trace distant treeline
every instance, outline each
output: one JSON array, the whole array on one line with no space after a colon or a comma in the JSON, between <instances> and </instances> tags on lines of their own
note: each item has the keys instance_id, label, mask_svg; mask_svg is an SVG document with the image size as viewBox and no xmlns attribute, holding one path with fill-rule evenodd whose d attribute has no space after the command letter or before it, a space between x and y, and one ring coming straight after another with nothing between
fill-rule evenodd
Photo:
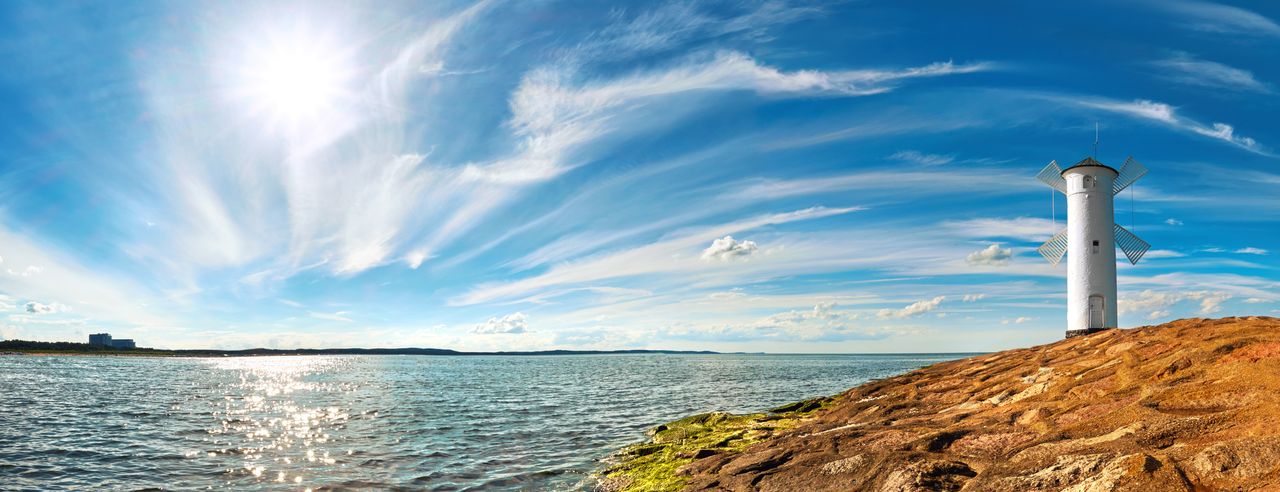
<instances>
[{"instance_id":1,"label":"distant treeline","mask_svg":"<svg viewBox=\"0 0 1280 492\"><path fill-rule=\"evenodd\" d=\"M99 345L91 345L86 343L64 342L49 342L17 340L0 341L0 352L9 351L32 352L81 353L121 353L154 354L158 355L171 353L171 351L160 350L149 348L134 348L130 349Z\"/></svg>"},{"instance_id":2,"label":"distant treeline","mask_svg":"<svg viewBox=\"0 0 1280 492\"><path fill-rule=\"evenodd\" d=\"M272 349L260 348L240 350L220 350L210 349L174 350L143 348L126 349L70 342L47 342L16 340L0 341L0 351L72 353L97 353L104 354L123 353L141 355L210 356L309 355L330 355L353 354L376 355L434 355L457 356L506 355L598 355L621 354L716 354L719 352L707 351L637 350L563 350L529 351L468 352L446 349L424 348L344 348L322 349Z\"/></svg>"}]
</instances>

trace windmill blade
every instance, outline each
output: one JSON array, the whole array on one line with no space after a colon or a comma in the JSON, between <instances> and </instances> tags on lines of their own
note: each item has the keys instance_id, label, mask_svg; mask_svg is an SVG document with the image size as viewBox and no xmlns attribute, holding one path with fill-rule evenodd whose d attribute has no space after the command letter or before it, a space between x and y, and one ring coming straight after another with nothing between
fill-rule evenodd
<instances>
[{"instance_id":1,"label":"windmill blade","mask_svg":"<svg viewBox=\"0 0 1280 492\"><path fill-rule=\"evenodd\" d=\"M1150 248L1149 244L1118 224L1115 224L1115 242L1125 254L1132 264L1136 264Z\"/></svg>"},{"instance_id":2,"label":"windmill blade","mask_svg":"<svg viewBox=\"0 0 1280 492\"><path fill-rule=\"evenodd\" d=\"M1061 174L1061 170L1055 161L1051 162L1037 174L1037 179L1060 192L1066 194L1066 183Z\"/></svg>"},{"instance_id":3,"label":"windmill blade","mask_svg":"<svg viewBox=\"0 0 1280 492\"><path fill-rule=\"evenodd\" d=\"M1052 238L1040 246L1037 251L1053 265L1055 266L1059 263L1066 252L1068 243L1067 234L1067 230L1063 229Z\"/></svg>"},{"instance_id":4,"label":"windmill blade","mask_svg":"<svg viewBox=\"0 0 1280 492\"><path fill-rule=\"evenodd\" d=\"M1113 194L1117 194L1145 175L1149 170L1131 156L1126 159L1119 171L1118 175L1113 184Z\"/></svg>"}]
</instances>

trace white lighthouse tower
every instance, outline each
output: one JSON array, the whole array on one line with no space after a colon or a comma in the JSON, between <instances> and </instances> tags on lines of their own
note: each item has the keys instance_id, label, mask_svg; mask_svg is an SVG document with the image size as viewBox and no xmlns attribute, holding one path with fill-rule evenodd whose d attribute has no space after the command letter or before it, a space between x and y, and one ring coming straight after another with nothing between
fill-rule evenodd
<instances>
[{"instance_id":1,"label":"white lighthouse tower","mask_svg":"<svg viewBox=\"0 0 1280 492\"><path fill-rule=\"evenodd\" d=\"M1114 222L1114 196L1132 184L1148 171L1130 156L1119 171L1092 158L1088 157L1061 170L1055 161L1048 164L1036 177L1067 197L1067 227L1041 246L1037 250L1055 266L1067 256L1067 338L1117 327L1117 292L1115 247L1119 246L1131 263L1136 264L1151 246Z\"/></svg>"}]
</instances>

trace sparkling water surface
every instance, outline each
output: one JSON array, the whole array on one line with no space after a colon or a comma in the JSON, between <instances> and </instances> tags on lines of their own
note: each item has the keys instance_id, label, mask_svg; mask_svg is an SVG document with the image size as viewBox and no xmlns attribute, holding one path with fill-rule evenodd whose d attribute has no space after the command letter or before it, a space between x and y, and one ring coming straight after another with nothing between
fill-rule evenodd
<instances>
[{"instance_id":1,"label":"sparkling water surface","mask_svg":"<svg viewBox=\"0 0 1280 492\"><path fill-rule=\"evenodd\" d=\"M717 410L747 413L806 398L837 393L857 384L962 356L958 354L914 355L647 355L462 357L434 356L308 356L191 358L0 356L0 490L125 490L154 489L315 490L361 488L385 490L584 490L595 484L591 475L615 449L643 439L646 428L688 415Z\"/></svg>"}]
</instances>

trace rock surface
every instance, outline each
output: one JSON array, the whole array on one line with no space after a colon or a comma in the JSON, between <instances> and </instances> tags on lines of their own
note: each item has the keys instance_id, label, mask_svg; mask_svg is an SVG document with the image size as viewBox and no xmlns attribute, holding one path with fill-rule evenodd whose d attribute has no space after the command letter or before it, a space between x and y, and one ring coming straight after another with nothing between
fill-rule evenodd
<instances>
[{"instance_id":1,"label":"rock surface","mask_svg":"<svg viewBox=\"0 0 1280 492\"><path fill-rule=\"evenodd\" d=\"M738 444L698 454L683 453L679 462L640 481L629 479L627 461L612 468L611 487L640 490L694 490L1051 491L1280 490L1280 318L1252 317L1213 320L1193 319L1127 330L1112 330L1046 345L937 364L904 375L868 383L848 391L805 414L780 417L788 424L745 433L752 437ZM759 415L716 417L721 421L763 418ZM739 431L758 424L738 420ZM718 430L711 426L702 428L709 436Z\"/></svg>"}]
</instances>

